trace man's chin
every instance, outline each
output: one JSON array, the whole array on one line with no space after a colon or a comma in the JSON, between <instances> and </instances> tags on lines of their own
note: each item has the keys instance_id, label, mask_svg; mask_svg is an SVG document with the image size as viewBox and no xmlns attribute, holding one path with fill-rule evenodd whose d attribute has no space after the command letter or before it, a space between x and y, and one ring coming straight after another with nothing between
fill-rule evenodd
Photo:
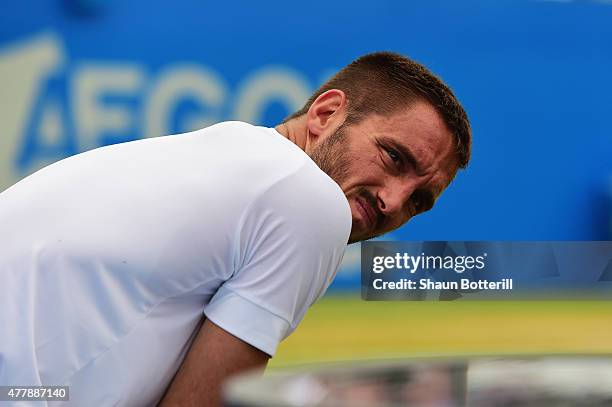
<instances>
[{"instance_id":1,"label":"man's chin","mask_svg":"<svg viewBox=\"0 0 612 407\"><path fill-rule=\"evenodd\" d=\"M376 237L375 235L371 235L364 233L351 233L348 243L349 244L355 243L367 240Z\"/></svg>"},{"instance_id":2,"label":"man's chin","mask_svg":"<svg viewBox=\"0 0 612 407\"><path fill-rule=\"evenodd\" d=\"M351 244L365 241L372 238L373 237L360 237L356 238L350 238L348 242L348 244Z\"/></svg>"}]
</instances>

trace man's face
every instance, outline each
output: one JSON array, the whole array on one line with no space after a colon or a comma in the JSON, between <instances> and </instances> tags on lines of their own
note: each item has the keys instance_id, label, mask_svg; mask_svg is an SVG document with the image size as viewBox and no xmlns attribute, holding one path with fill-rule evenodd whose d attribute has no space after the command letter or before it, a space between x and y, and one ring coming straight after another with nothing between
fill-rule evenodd
<instances>
[{"instance_id":1,"label":"man's face","mask_svg":"<svg viewBox=\"0 0 612 407\"><path fill-rule=\"evenodd\" d=\"M457 160L454 150L453 138L436 109L426 102L417 102L410 107L388 117L370 115L355 125L343 126L335 133L315 145L310 155L320 168L339 184L348 199L352 214L352 227L349 243L365 240L394 230L416 215L431 209L437 198L453 179L457 169Z\"/></svg>"}]
</instances>

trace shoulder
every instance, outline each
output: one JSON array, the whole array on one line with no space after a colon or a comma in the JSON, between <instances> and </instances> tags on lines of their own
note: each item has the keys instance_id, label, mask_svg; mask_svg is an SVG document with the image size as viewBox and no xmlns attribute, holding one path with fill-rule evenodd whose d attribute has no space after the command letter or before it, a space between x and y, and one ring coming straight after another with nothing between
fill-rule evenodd
<instances>
[{"instance_id":1,"label":"shoulder","mask_svg":"<svg viewBox=\"0 0 612 407\"><path fill-rule=\"evenodd\" d=\"M248 212L251 217L257 219L256 225L261 227L265 224L273 226L277 236L283 236L296 239L303 242L303 249L310 248L315 251L344 247L347 243L351 227L351 214L349 205L343 192L339 186L309 159L302 162L300 166L290 171L286 171L265 189L261 191L253 201Z\"/></svg>"},{"instance_id":2,"label":"shoulder","mask_svg":"<svg viewBox=\"0 0 612 407\"><path fill-rule=\"evenodd\" d=\"M228 121L214 125L196 132L200 137L218 141L210 141L220 147L213 150L226 157L227 151L231 151L232 160L224 159L225 163L231 162L237 164L231 169L232 173L240 172L240 188L236 191L236 185L232 186L234 198L243 202L246 219L250 218L251 222L244 222L244 226L261 226L267 218L282 221L285 231L295 236L316 236L326 244L331 244L330 239L346 245L352 222L350 208L343 192L337 183L318 167L303 150L271 128L261 127L238 121ZM248 227L242 231L251 232Z\"/></svg>"},{"instance_id":3,"label":"shoulder","mask_svg":"<svg viewBox=\"0 0 612 407\"><path fill-rule=\"evenodd\" d=\"M211 133L228 132L232 133L237 132L241 133L250 132L257 132L261 127L253 125L249 123L240 121L223 121L204 128L190 132L191 133Z\"/></svg>"},{"instance_id":4,"label":"shoulder","mask_svg":"<svg viewBox=\"0 0 612 407\"><path fill-rule=\"evenodd\" d=\"M190 139L201 145L202 149L214 154L213 159L224 159L226 163L238 164L247 171L254 170L250 165L255 165L260 169L255 171L254 176L262 172L260 171L268 170L273 173L290 171L300 166L305 160L309 160L308 155L292 142L281 135L273 128L269 128L238 121L228 121L216 124L206 128L182 135L178 138Z\"/></svg>"},{"instance_id":5,"label":"shoulder","mask_svg":"<svg viewBox=\"0 0 612 407\"><path fill-rule=\"evenodd\" d=\"M231 141L239 139L244 142L251 138L258 143L266 140L270 141L274 141L272 135L273 129L260 126L253 125L249 123L238 121L225 121L197 130L185 134L183 135L192 136L199 138L205 136L208 138L213 138L220 135L225 140Z\"/></svg>"}]
</instances>

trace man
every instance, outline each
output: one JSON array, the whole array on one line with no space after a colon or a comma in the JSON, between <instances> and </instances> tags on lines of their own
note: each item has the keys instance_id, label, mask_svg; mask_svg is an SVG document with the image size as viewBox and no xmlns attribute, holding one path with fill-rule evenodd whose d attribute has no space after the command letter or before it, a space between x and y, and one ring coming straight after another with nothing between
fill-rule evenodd
<instances>
[{"instance_id":1,"label":"man","mask_svg":"<svg viewBox=\"0 0 612 407\"><path fill-rule=\"evenodd\" d=\"M69 385L72 405L154 405L207 406L219 403L221 383L230 375L253 367L264 367L280 341L294 330L309 306L324 294L340 263L346 243L367 239L393 230L429 208L470 158L470 136L468 118L450 90L425 68L395 53L374 53L355 60L315 92L303 108L273 130L232 121L180 136L154 138L97 149L53 164L23 180L0 195L0 282L0 385Z\"/></svg>"}]
</instances>

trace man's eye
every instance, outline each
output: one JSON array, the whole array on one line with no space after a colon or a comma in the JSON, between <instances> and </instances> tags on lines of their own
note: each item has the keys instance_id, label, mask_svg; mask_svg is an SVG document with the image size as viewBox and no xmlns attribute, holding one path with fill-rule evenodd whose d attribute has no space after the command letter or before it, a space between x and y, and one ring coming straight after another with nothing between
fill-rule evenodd
<instances>
[{"instance_id":1,"label":"man's eye","mask_svg":"<svg viewBox=\"0 0 612 407\"><path fill-rule=\"evenodd\" d=\"M401 158L398 152L392 149L387 148L386 151L391 160L397 165L401 165Z\"/></svg>"}]
</instances>

